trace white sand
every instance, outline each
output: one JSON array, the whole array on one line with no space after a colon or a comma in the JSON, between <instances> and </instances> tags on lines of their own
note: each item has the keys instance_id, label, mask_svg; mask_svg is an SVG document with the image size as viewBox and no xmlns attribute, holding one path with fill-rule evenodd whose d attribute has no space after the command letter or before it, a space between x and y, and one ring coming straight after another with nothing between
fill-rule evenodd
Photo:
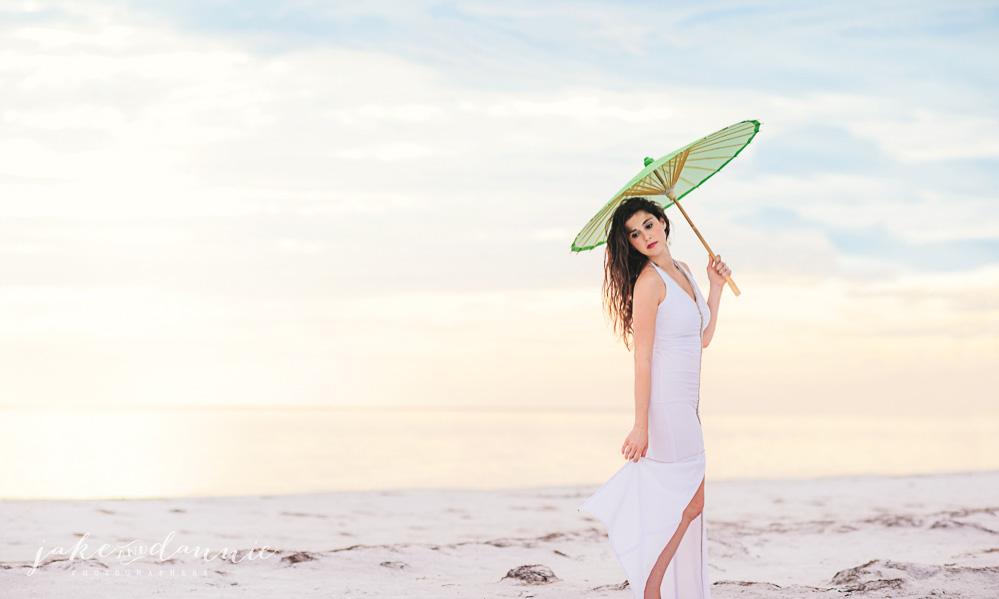
<instances>
[{"instance_id":1,"label":"white sand","mask_svg":"<svg viewBox=\"0 0 999 599\"><path fill-rule=\"evenodd\" d=\"M600 522L575 510L596 485L493 491L406 490L280 496L88 501L2 501L3 542L0 546L0 597L178 597L196 591L211 596L270 597L423 597L432 598L539 597L631 597ZM999 597L999 472L906 477L841 477L809 480L707 481L705 510L713 597ZM162 543L172 531L167 557L182 545L207 547L213 555L227 548L257 556L234 563L181 553L165 564L152 557L127 565L112 555L84 560L50 556L38 569L32 568L38 548L71 547L87 534L88 555L104 543ZM525 564L548 567L558 580L532 586L504 575ZM266 545L279 552L264 558L256 552Z\"/></svg>"}]
</instances>

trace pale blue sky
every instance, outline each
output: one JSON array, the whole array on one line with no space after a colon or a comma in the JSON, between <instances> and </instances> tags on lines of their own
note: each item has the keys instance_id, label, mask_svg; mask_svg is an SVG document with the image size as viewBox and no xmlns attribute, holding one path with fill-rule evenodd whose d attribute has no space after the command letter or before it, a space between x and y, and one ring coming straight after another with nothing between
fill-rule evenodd
<instances>
[{"instance_id":1,"label":"pale blue sky","mask_svg":"<svg viewBox=\"0 0 999 599\"><path fill-rule=\"evenodd\" d=\"M905 396L929 412L943 394L958 394L967 408L984 408L999 344L999 179L998 6L986 2L714 3L446 3L190 2L20 2L0 8L0 213L3 217L0 360L11 370L0 386L0 404L453 404L628 407L630 358L599 316L602 251L570 254L569 243L588 218L641 167L644 155L659 156L740 119L762 120L761 133L744 153L689 199L688 211L713 248L729 261L744 296L723 298L722 324L706 359L705 388L725 410L805 410L795 398L821 387L816 403L862 388L842 409L898 409ZM704 251L677 216L673 254L691 264L705 292Z\"/></svg>"}]
</instances>

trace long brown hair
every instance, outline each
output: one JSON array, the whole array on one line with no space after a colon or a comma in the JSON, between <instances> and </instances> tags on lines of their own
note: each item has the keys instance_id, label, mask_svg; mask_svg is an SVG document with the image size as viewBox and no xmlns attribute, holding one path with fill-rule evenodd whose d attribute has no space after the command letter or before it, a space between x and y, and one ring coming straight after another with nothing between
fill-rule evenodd
<instances>
[{"instance_id":1,"label":"long brown hair","mask_svg":"<svg viewBox=\"0 0 999 599\"><path fill-rule=\"evenodd\" d=\"M615 335L620 336L629 352L632 348L630 342L633 338L633 293L635 283L641 270L649 259L631 245L626 229L626 221L639 211L644 211L666 221L665 231L667 242L670 241L670 222L663 208L658 204L643 197L634 197L626 200L618 206L608 224L608 232L604 264L605 276L602 288L603 304L613 322Z\"/></svg>"}]
</instances>

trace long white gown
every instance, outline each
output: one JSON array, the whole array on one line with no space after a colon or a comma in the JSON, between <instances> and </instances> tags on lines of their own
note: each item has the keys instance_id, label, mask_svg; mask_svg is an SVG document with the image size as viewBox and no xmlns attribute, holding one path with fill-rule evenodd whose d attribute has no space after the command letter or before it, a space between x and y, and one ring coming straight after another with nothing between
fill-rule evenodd
<instances>
[{"instance_id":1,"label":"long white gown","mask_svg":"<svg viewBox=\"0 0 999 599\"><path fill-rule=\"evenodd\" d=\"M681 522L683 512L699 488L705 473L705 452L698 410L702 336L711 319L710 310L691 274L673 260L689 281L697 302L668 274L653 263L667 286L666 298L657 307L652 363L649 411L649 443L646 455L636 461L630 460L577 509L593 514L604 524L614 551L624 570L634 599L642 599L647 581L655 563ZM710 599L705 527L702 513L691 522L666 570L660 590L663 599Z\"/></svg>"}]
</instances>

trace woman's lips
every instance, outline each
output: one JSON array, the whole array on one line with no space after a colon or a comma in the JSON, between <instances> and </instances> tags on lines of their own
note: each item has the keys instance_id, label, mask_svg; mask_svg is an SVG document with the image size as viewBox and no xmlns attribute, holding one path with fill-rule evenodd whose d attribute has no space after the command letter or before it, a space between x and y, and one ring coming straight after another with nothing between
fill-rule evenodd
<instances>
[{"instance_id":1,"label":"woman's lips","mask_svg":"<svg viewBox=\"0 0 999 599\"><path fill-rule=\"evenodd\" d=\"M653 242L653 243L649 245L647 249L651 249L659 242Z\"/></svg>"}]
</instances>

